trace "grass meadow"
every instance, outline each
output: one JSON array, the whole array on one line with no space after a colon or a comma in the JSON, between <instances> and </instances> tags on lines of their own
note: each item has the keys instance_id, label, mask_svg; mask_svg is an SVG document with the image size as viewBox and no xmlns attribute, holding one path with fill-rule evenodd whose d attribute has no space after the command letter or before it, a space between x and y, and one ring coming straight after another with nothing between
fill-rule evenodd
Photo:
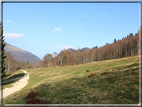
<instances>
[{"instance_id":1,"label":"grass meadow","mask_svg":"<svg viewBox=\"0 0 142 107\"><path fill-rule=\"evenodd\" d=\"M3 103L6 104L26 104L26 98L28 94L32 91L37 92L41 94L41 96L37 96L37 98L42 100L48 102L48 104L139 104L139 56L135 56L133 57L129 57L118 59L107 60L92 62L93 63L80 64L72 66L61 66L45 68L27 69L26 70L29 74L30 79L29 77L28 85L19 91L14 93L3 99ZM95 76L88 78L88 75L96 73L96 76ZM100 74L104 72L109 72L111 73L104 75ZM91 70L89 71L91 72L86 72L87 69Z\"/></svg>"}]
</instances>

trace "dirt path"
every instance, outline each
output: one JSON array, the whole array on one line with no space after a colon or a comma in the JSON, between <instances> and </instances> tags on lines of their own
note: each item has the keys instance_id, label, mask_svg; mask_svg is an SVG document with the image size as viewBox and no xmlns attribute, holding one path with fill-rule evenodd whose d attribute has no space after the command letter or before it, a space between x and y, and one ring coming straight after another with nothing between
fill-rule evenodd
<instances>
[{"instance_id":1,"label":"dirt path","mask_svg":"<svg viewBox=\"0 0 142 107\"><path fill-rule=\"evenodd\" d=\"M17 91L18 91L24 87L28 84L29 74L30 73L25 72L27 71L21 70L22 71L25 73L25 76L21 79L15 83L14 82L13 87L7 88L6 87L3 91L3 98L4 98L13 93ZM0 99L1 99L1 98L0 97Z\"/></svg>"}]
</instances>

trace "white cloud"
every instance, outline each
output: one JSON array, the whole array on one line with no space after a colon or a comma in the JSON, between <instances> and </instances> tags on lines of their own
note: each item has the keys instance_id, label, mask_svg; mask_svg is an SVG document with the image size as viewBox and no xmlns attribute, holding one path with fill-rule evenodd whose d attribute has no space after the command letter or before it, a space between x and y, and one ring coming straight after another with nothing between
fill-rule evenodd
<instances>
[{"instance_id":1,"label":"white cloud","mask_svg":"<svg viewBox=\"0 0 142 107\"><path fill-rule=\"evenodd\" d=\"M78 26L78 29L82 29L82 26Z\"/></svg>"},{"instance_id":2,"label":"white cloud","mask_svg":"<svg viewBox=\"0 0 142 107\"><path fill-rule=\"evenodd\" d=\"M86 15L85 17L89 18L93 18L95 17L89 16Z\"/></svg>"},{"instance_id":3,"label":"white cloud","mask_svg":"<svg viewBox=\"0 0 142 107\"><path fill-rule=\"evenodd\" d=\"M27 40L28 43L32 43L34 41L32 40Z\"/></svg>"},{"instance_id":4,"label":"white cloud","mask_svg":"<svg viewBox=\"0 0 142 107\"><path fill-rule=\"evenodd\" d=\"M59 27L57 28L55 27L52 31L52 32L61 31L63 30Z\"/></svg>"},{"instance_id":5,"label":"white cloud","mask_svg":"<svg viewBox=\"0 0 142 107\"><path fill-rule=\"evenodd\" d=\"M8 19L7 22L11 23L10 19L9 21Z\"/></svg>"},{"instance_id":6,"label":"white cloud","mask_svg":"<svg viewBox=\"0 0 142 107\"><path fill-rule=\"evenodd\" d=\"M3 33L3 36L5 36L5 38L14 38L23 37L24 35L23 34L15 33Z\"/></svg>"}]
</instances>

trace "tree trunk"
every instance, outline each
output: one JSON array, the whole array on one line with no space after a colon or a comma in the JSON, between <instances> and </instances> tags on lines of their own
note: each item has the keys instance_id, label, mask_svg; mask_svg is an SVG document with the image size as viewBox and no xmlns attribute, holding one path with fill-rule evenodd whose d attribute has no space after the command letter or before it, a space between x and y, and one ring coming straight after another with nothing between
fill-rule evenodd
<instances>
[{"instance_id":1,"label":"tree trunk","mask_svg":"<svg viewBox=\"0 0 142 107\"><path fill-rule=\"evenodd\" d=\"M61 60L61 66L62 64L62 58Z\"/></svg>"}]
</instances>

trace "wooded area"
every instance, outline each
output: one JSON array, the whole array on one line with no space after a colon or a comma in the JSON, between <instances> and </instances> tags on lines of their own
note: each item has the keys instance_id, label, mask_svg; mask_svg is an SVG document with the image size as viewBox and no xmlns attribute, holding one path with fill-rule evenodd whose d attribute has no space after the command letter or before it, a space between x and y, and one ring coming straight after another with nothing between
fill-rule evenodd
<instances>
[{"instance_id":1,"label":"wooded area","mask_svg":"<svg viewBox=\"0 0 142 107\"><path fill-rule=\"evenodd\" d=\"M22 61L23 62L17 61L16 62L10 53L5 53L6 57L7 56L5 60L6 64L6 72L12 72L16 70L22 69L31 68L32 65L30 65L28 59L26 63Z\"/></svg>"},{"instance_id":2,"label":"wooded area","mask_svg":"<svg viewBox=\"0 0 142 107\"><path fill-rule=\"evenodd\" d=\"M114 43L110 44L106 43L106 45L101 47L97 48L97 46L92 48L93 49L87 50L83 50L83 51L79 49L74 52L66 50L65 49L58 54L58 56L56 52L53 53L53 55L48 53L43 57L42 61L38 62L39 63L34 63L34 67L47 67L56 66L69 65L80 64L92 62L96 61L105 60L120 58L125 57L138 55L139 45L139 32L141 31L138 31L138 33L134 35L131 33L124 38L123 36L122 40L118 40L114 39Z\"/></svg>"},{"instance_id":3,"label":"wooded area","mask_svg":"<svg viewBox=\"0 0 142 107\"><path fill-rule=\"evenodd\" d=\"M97 46L93 47L92 49L82 50L80 49L72 51L66 50L62 50L58 55L57 52L55 52L52 54L48 53L43 57L42 61L38 62L34 62L31 66L31 63L30 65L28 60L26 63L18 61L15 61L10 53L6 53L6 57L7 56L5 60L6 64L6 71L9 72L14 71L19 69L32 68L52 67L55 66L62 66L71 65L87 63L97 61L113 59L125 57L138 55L139 45L139 35L140 30L134 35L131 33L124 38L123 36L122 40L118 40L114 39L114 43L111 44L107 43L103 46L98 48Z\"/></svg>"}]
</instances>

